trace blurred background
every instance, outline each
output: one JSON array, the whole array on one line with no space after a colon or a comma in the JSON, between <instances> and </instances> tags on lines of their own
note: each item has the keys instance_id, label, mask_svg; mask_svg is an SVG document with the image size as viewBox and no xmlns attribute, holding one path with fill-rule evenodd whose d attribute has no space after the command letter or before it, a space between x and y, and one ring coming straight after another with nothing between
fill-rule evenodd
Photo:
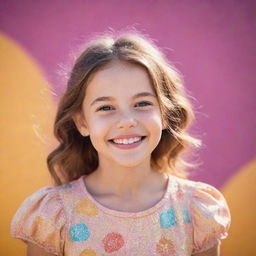
<instances>
[{"instance_id":1,"label":"blurred background","mask_svg":"<svg viewBox=\"0 0 256 256\"><path fill-rule=\"evenodd\" d=\"M203 164L194 171L193 179L211 184L223 192L231 211L232 221L228 238L222 241L221 255L227 256L256 255L256 250L253 244L256 233L255 206L256 190L256 120L255 116L256 104L255 98L256 94L255 80L256 64L256 2L252 0L225 0L221 1L203 0L194 1L150 0L83 0L76 1L66 0L25 1L3 0L0 4L0 70L1 144L0 197L1 203L0 234L0 255L26 255L26 245L19 240L10 237L10 222L18 207L25 198L41 187L52 184L45 162L47 155L57 145L53 135L53 124L56 108L60 95L65 91L67 74L74 60L74 56L85 42L95 36L107 32L134 30L141 32L154 40L157 45L166 55L168 59L183 75L185 86L195 107L197 120L190 132L204 142L198 154L198 160Z\"/></svg>"}]
</instances>

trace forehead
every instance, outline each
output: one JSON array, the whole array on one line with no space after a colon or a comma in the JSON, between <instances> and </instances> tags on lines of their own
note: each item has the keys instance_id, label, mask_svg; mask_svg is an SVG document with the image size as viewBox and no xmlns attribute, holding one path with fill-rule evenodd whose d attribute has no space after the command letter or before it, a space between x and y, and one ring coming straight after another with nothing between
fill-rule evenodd
<instances>
[{"instance_id":1,"label":"forehead","mask_svg":"<svg viewBox=\"0 0 256 256\"><path fill-rule=\"evenodd\" d=\"M139 92L143 91L154 92L149 76L145 68L137 64L130 63L116 60L112 62L92 75L86 89L86 98L92 98L100 96L126 96L133 95Z\"/></svg>"}]
</instances>

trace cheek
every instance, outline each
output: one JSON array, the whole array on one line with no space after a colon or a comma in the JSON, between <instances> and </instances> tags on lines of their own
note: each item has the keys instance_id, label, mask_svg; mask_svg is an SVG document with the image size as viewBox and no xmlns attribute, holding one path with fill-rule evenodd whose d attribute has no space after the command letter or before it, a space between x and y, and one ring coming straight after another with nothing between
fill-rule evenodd
<instances>
[{"instance_id":1,"label":"cheek","mask_svg":"<svg viewBox=\"0 0 256 256\"><path fill-rule=\"evenodd\" d=\"M162 135L162 131L163 127L161 117L160 115L157 111L144 116L142 120L141 118L141 120L143 124L147 124L148 129L150 130L151 136L151 140L150 140L152 144L150 144L154 147L156 147L160 141Z\"/></svg>"},{"instance_id":2,"label":"cheek","mask_svg":"<svg viewBox=\"0 0 256 256\"><path fill-rule=\"evenodd\" d=\"M91 140L94 140L96 143L96 141L101 139L102 141L102 137L107 136L108 132L108 128L110 123L108 119L105 117L94 117L89 120L89 129Z\"/></svg>"},{"instance_id":3,"label":"cheek","mask_svg":"<svg viewBox=\"0 0 256 256\"><path fill-rule=\"evenodd\" d=\"M160 114L158 111L152 111L154 112L149 112L141 115L140 121L145 124L147 124L151 126L152 128L153 130L153 128L157 130L162 130L162 122Z\"/></svg>"}]
</instances>

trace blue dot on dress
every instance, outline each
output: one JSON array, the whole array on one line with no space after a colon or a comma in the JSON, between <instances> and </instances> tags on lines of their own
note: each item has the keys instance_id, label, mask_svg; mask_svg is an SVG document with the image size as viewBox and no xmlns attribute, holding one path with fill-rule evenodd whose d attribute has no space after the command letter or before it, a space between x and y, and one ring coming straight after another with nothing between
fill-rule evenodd
<instances>
[{"instance_id":1,"label":"blue dot on dress","mask_svg":"<svg viewBox=\"0 0 256 256\"><path fill-rule=\"evenodd\" d=\"M182 211L183 217L184 222L189 223L191 222L190 216L188 210L184 210Z\"/></svg>"},{"instance_id":2,"label":"blue dot on dress","mask_svg":"<svg viewBox=\"0 0 256 256\"><path fill-rule=\"evenodd\" d=\"M167 211L161 213L160 216L160 224L162 228L170 228L172 226L177 225L177 221L175 211L172 207L172 209L168 209Z\"/></svg>"},{"instance_id":3,"label":"blue dot on dress","mask_svg":"<svg viewBox=\"0 0 256 256\"><path fill-rule=\"evenodd\" d=\"M70 239L74 242L84 241L88 239L90 235L90 233L87 225L83 223L79 223L79 224L74 225L70 227L69 231L70 237Z\"/></svg>"}]
</instances>

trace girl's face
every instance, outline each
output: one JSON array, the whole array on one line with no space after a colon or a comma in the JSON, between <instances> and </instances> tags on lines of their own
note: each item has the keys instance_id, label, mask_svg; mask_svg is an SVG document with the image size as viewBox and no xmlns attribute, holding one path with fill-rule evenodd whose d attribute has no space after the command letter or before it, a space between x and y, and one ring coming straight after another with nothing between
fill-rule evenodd
<instances>
[{"instance_id":1,"label":"girl's face","mask_svg":"<svg viewBox=\"0 0 256 256\"><path fill-rule=\"evenodd\" d=\"M160 140L163 127L162 124L159 105L147 73L143 68L137 65L118 61L115 61L103 69L96 72L91 79L86 89L86 94L83 103L82 108L85 119L80 119L83 127L79 130L89 134L92 143L98 153L100 163L115 164L125 167L133 167L146 161L150 161L151 154L158 144ZM132 139L141 141L135 142L128 139ZM145 139L141 140L144 135Z\"/></svg>"}]
</instances>

